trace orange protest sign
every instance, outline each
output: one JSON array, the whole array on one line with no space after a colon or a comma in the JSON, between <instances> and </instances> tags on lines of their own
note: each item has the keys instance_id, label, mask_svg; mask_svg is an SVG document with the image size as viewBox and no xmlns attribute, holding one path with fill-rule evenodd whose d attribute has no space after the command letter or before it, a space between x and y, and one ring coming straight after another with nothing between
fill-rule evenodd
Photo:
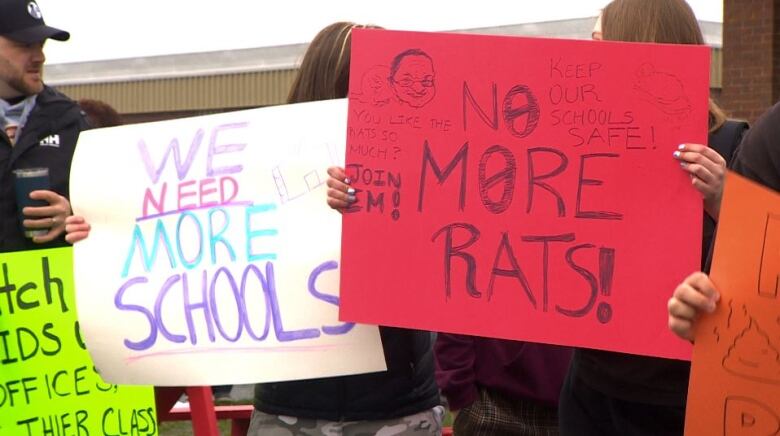
<instances>
[{"instance_id":1,"label":"orange protest sign","mask_svg":"<svg viewBox=\"0 0 780 436\"><path fill-rule=\"evenodd\" d=\"M780 316L780 300L778 294L780 287L780 194L755 184L731 172L727 178L716 243L711 278L722 296L714 315L701 318L697 328L693 359L686 420L686 435L775 435L780 431Z\"/></svg>"}]
</instances>

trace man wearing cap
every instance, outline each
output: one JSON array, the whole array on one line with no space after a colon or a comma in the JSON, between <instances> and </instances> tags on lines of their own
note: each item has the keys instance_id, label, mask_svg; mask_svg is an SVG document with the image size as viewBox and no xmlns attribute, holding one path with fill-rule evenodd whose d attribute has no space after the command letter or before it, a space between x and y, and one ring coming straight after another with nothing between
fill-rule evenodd
<instances>
[{"instance_id":1,"label":"man wearing cap","mask_svg":"<svg viewBox=\"0 0 780 436\"><path fill-rule=\"evenodd\" d=\"M37 2L29 0L0 0L0 252L47 248L63 245L64 221L71 211L68 195L69 169L78 136L88 125L77 104L62 94L47 86L42 81L44 60L43 47L47 39L66 40L70 37L69 33L46 25ZM38 190L29 195L32 199L41 201L46 206L28 207L23 210L25 218L22 226L18 215L14 187L14 170L41 167L48 168L51 190ZM31 238L25 237L25 230L44 229L47 233Z\"/></svg>"}]
</instances>

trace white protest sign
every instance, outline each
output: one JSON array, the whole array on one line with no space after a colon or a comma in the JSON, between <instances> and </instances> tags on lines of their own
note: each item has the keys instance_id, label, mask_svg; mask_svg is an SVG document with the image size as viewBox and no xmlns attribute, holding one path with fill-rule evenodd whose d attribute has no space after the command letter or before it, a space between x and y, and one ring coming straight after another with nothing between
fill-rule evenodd
<instances>
[{"instance_id":1,"label":"white protest sign","mask_svg":"<svg viewBox=\"0 0 780 436\"><path fill-rule=\"evenodd\" d=\"M340 238L340 214L326 206L326 167L343 164L346 127L346 100L281 106L91 131L81 134L71 172L71 200L76 214L85 216L92 228L89 238L75 245L74 262L78 314L87 346L103 378L116 384L191 385L245 383L335 376L386 370L377 327L338 322Z\"/></svg>"}]
</instances>

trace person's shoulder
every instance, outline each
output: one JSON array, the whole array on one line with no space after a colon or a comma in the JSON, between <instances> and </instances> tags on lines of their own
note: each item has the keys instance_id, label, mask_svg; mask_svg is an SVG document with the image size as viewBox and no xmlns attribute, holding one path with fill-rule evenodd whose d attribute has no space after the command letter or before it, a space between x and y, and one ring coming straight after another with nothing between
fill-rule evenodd
<instances>
[{"instance_id":1,"label":"person's shoulder","mask_svg":"<svg viewBox=\"0 0 780 436\"><path fill-rule=\"evenodd\" d=\"M46 117L52 117L56 119L55 128L59 128L69 125L76 125L78 130L82 131L90 128L85 115L78 103L66 95L45 84L43 91L36 96L36 109L40 110L42 115Z\"/></svg>"},{"instance_id":2,"label":"person's shoulder","mask_svg":"<svg viewBox=\"0 0 780 436\"><path fill-rule=\"evenodd\" d=\"M780 102L764 113L748 131L736 152L731 169L738 173L755 181L776 190L780 190L780 147L776 147L776 139L780 134Z\"/></svg>"},{"instance_id":3,"label":"person's shoulder","mask_svg":"<svg viewBox=\"0 0 780 436\"><path fill-rule=\"evenodd\" d=\"M773 144L769 148L774 149L774 140L780 133L780 101L760 115L756 121L746 133L741 145L739 149L744 149L747 144L747 149L764 152L774 151L772 150L764 150L769 144Z\"/></svg>"},{"instance_id":4,"label":"person's shoulder","mask_svg":"<svg viewBox=\"0 0 780 436\"><path fill-rule=\"evenodd\" d=\"M780 101L766 111L758 118L753 127L753 130L757 130L762 131L767 130L775 131L780 129Z\"/></svg>"},{"instance_id":5,"label":"person's shoulder","mask_svg":"<svg viewBox=\"0 0 780 436\"><path fill-rule=\"evenodd\" d=\"M54 104L72 107L78 107L78 103L73 100L64 94L53 88L45 84L43 90L36 96L36 105L50 105Z\"/></svg>"}]
</instances>

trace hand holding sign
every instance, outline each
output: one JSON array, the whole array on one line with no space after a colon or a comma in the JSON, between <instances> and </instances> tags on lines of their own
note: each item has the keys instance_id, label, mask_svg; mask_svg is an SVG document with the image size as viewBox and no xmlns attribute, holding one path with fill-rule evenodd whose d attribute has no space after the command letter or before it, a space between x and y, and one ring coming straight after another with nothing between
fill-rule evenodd
<instances>
[{"instance_id":1,"label":"hand holding sign","mask_svg":"<svg viewBox=\"0 0 780 436\"><path fill-rule=\"evenodd\" d=\"M328 187L327 196L327 202L330 207L340 212L354 203L356 199L355 194L355 189L350 186L350 179L347 178L344 169L340 167L330 167L328 170L328 179L326 183Z\"/></svg>"},{"instance_id":2,"label":"hand holding sign","mask_svg":"<svg viewBox=\"0 0 780 436\"><path fill-rule=\"evenodd\" d=\"M679 160L682 169L690 174L692 184L703 196L705 209L710 216L717 220L719 212L723 188L723 182L726 170L726 161L718 152L707 146L699 144L681 144L674 153L674 157Z\"/></svg>"},{"instance_id":3,"label":"hand holding sign","mask_svg":"<svg viewBox=\"0 0 780 436\"><path fill-rule=\"evenodd\" d=\"M72 215L65 220L66 241L73 244L87 238L89 234L91 227L82 216Z\"/></svg>"},{"instance_id":4,"label":"hand holding sign","mask_svg":"<svg viewBox=\"0 0 780 436\"><path fill-rule=\"evenodd\" d=\"M707 275L701 272L697 272L687 277L675 290L673 296L668 302L669 322L669 328L680 337L687 340L693 341L694 323L701 314L714 312L720 296Z\"/></svg>"}]
</instances>

